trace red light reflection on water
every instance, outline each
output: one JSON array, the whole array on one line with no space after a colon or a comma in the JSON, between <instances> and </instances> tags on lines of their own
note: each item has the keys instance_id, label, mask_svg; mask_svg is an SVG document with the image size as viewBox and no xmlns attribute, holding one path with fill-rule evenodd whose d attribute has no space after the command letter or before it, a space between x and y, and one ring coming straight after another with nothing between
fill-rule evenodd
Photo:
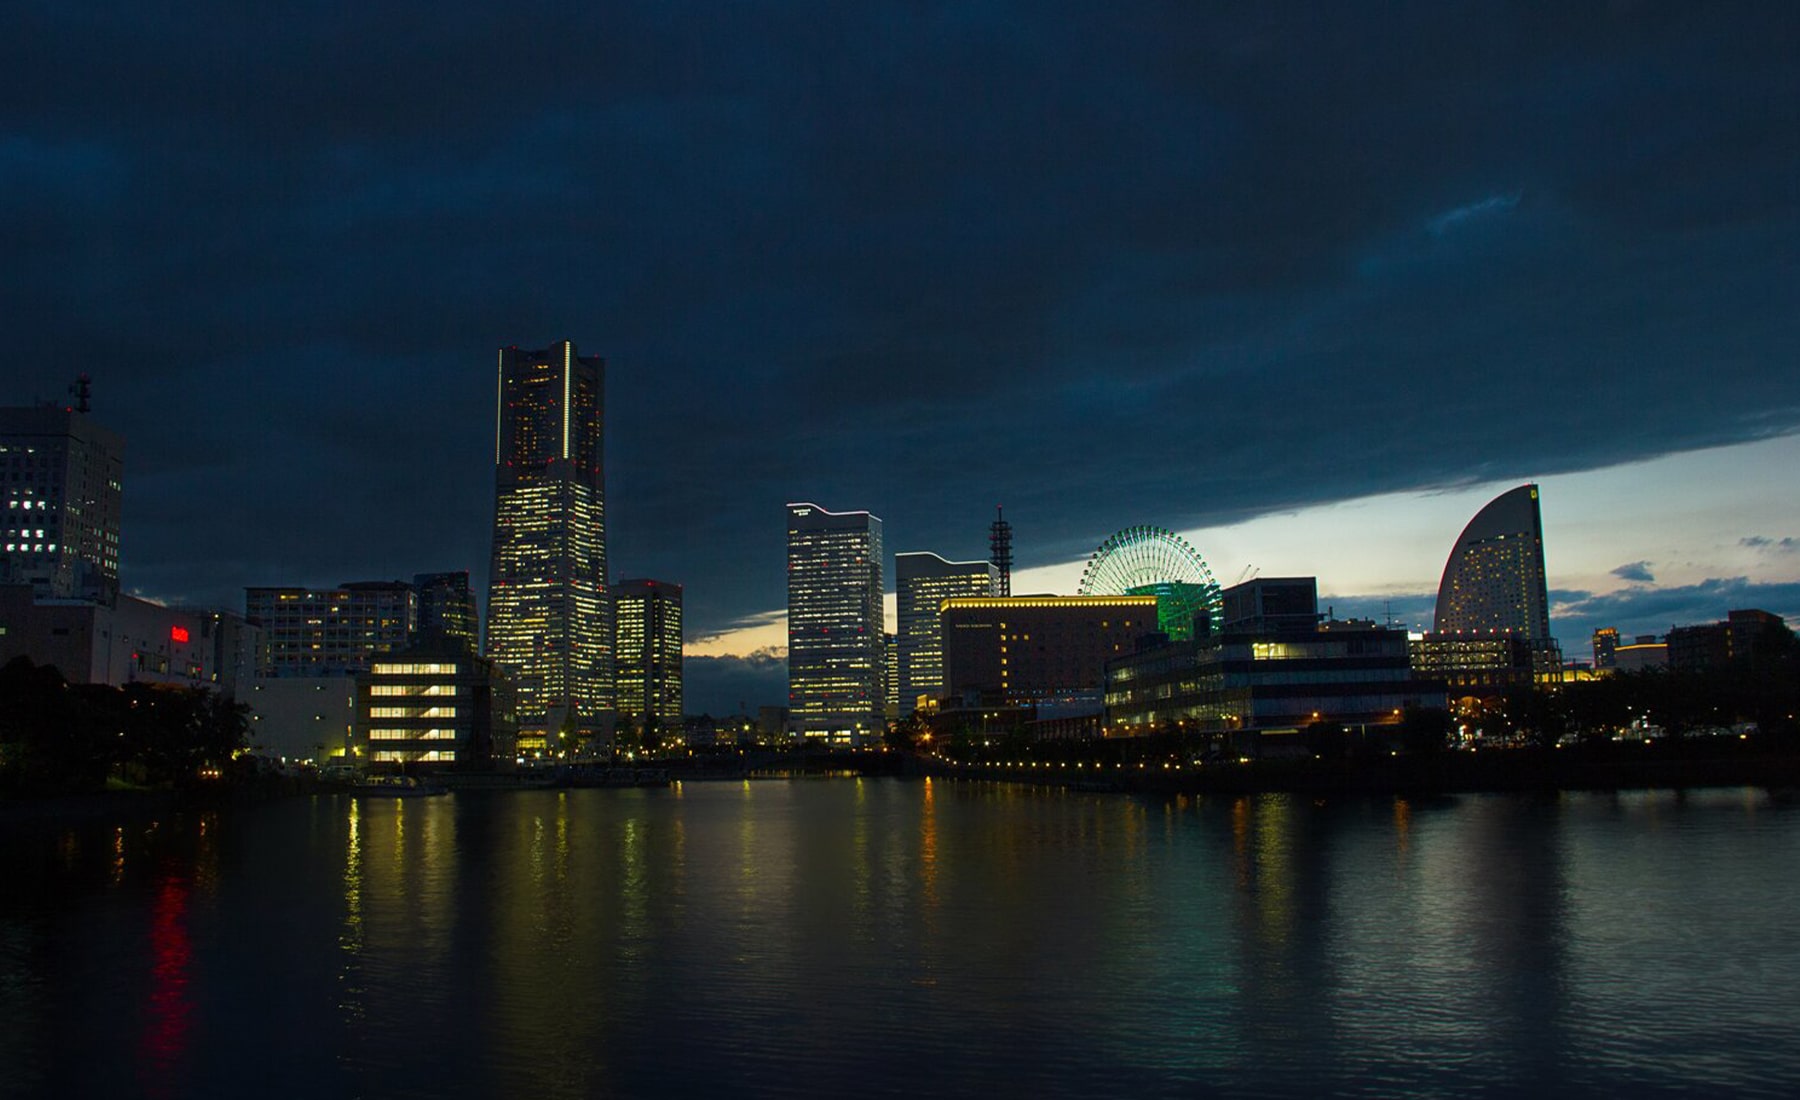
<instances>
[{"instance_id":1,"label":"red light reflection on water","mask_svg":"<svg viewBox=\"0 0 1800 1100\"><path fill-rule=\"evenodd\" d=\"M192 954L186 919L191 884L182 878L170 877L161 880L153 906L150 939L152 958L151 983L141 1047L141 1078L150 1096L176 1095L178 1088L174 1073L185 1051L190 1029L191 1004L188 999L188 970Z\"/></svg>"}]
</instances>

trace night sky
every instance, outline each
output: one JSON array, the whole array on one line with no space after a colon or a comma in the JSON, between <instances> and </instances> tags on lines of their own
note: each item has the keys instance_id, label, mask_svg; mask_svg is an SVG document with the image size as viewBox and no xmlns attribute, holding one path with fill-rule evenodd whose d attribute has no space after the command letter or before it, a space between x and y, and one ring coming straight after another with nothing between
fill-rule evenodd
<instances>
[{"instance_id":1,"label":"night sky","mask_svg":"<svg viewBox=\"0 0 1800 1100\"><path fill-rule=\"evenodd\" d=\"M1371 496L1506 486L1720 447L1795 438L1800 415L1800 8L1790 4L890 4L104 4L25 0L0 38L0 283L10 347L0 362L0 404L60 398L75 372L93 374L95 416L128 438L123 582L141 595L241 609L243 585L332 583L467 568L484 584L492 497L494 348L567 339L608 360L608 537L614 579L646 575L686 584L689 637L718 634L784 605L784 501L876 512L889 548L979 558L995 503L1017 524L1022 567L1077 562L1111 531L1136 522L1199 530ZM1613 589L1559 587L1565 650L1581 653L1589 624L1629 613L1666 630L1672 592L1715 619L1733 605L1800 613L1800 518L1790 477L1717 534L1774 573L1703 559L1672 589L1656 546L1606 545ZM779 686L778 663L718 656L691 661L690 710ZM1477 494L1425 548L1438 565L1385 586L1425 598ZM1652 485L1638 502L1647 516L1671 505ZM1321 588L1339 592L1322 546Z\"/></svg>"}]
</instances>

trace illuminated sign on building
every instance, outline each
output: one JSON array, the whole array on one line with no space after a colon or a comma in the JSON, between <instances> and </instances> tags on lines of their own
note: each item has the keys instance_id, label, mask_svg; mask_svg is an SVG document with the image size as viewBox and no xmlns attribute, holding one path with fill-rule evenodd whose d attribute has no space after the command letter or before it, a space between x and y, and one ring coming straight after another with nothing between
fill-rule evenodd
<instances>
[{"instance_id":1,"label":"illuminated sign on building","mask_svg":"<svg viewBox=\"0 0 1800 1100\"><path fill-rule=\"evenodd\" d=\"M170 637L172 642L179 643L188 643L190 639L190 633L187 628L179 625L173 625L170 629Z\"/></svg>"}]
</instances>

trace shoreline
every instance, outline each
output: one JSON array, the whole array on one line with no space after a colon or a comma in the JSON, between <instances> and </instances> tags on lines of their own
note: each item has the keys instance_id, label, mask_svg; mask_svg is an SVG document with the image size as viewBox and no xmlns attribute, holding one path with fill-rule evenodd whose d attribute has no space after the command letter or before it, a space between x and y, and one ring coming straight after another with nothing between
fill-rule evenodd
<instances>
[{"instance_id":1,"label":"shoreline","mask_svg":"<svg viewBox=\"0 0 1800 1100\"><path fill-rule=\"evenodd\" d=\"M1016 783L1050 789L1157 796L1287 794L1315 796L1406 797L1464 794L1750 787L1800 792L1800 752L1761 749L1702 754L1679 744L1628 752L1533 749L1396 758L1366 762L1308 760L1211 763L1113 763L1054 761L981 763L885 754L864 761L834 760L830 768L798 759L792 767L723 768L655 768L656 783L547 782L540 772L435 775L433 781L461 793L596 789L655 789L679 783L756 782L882 777ZM218 808L299 796L361 793L348 783L287 778L204 788L31 794L0 796L0 825L66 824L113 818L142 818L174 811Z\"/></svg>"},{"instance_id":2,"label":"shoreline","mask_svg":"<svg viewBox=\"0 0 1800 1100\"><path fill-rule=\"evenodd\" d=\"M934 762L925 774L947 778L1015 782L1088 791L1168 795L1292 793L1312 795L1429 796L1457 794L1744 787L1800 790L1800 754L1777 752L1692 757L1673 755L1649 759L1597 759L1551 750L1516 750L1483 754L1447 754L1434 758L1402 758L1360 766L1315 761L1191 764L1169 766L1047 763L997 764Z\"/></svg>"}]
</instances>

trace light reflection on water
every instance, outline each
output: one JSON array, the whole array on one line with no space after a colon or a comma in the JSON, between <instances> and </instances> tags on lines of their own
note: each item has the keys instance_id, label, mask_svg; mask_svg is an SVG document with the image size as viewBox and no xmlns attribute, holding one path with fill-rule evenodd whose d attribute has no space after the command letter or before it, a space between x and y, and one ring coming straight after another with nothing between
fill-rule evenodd
<instances>
[{"instance_id":1,"label":"light reflection on water","mask_svg":"<svg viewBox=\"0 0 1800 1100\"><path fill-rule=\"evenodd\" d=\"M1800 953L1791 934L1800 812L1758 790L1317 802L1292 795L1157 801L990 784L841 780L680 785L669 790L492 792L408 800L325 797L145 822L21 830L1 852L10 888L0 900L0 1095L659 1095L671 1092L1164 1094L1389 1095L1727 1092L1786 1095L1800 1054Z\"/></svg>"}]
</instances>

